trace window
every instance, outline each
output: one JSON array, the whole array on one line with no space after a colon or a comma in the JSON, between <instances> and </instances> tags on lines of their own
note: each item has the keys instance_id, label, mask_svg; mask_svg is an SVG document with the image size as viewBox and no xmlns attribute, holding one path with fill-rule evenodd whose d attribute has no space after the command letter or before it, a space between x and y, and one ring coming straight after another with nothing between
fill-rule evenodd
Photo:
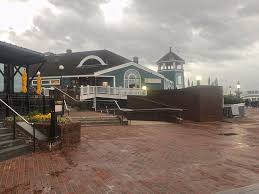
<instances>
[{"instance_id":1,"label":"window","mask_svg":"<svg viewBox=\"0 0 259 194\"><path fill-rule=\"evenodd\" d=\"M83 66L85 67L86 66L94 66L101 65L101 64L98 60L94 59L88 59L88 60L84 62Z\"/></svg>"},{"instance_id":2,"label":"window","mask_svg":"<svg viewBox=\"0 0 259 194\"><path fill-rule=\"evenodd\" d=\"M181 75L177 75L177 85L182 85L182 76Z\"/></svg>"},{"instance_id":3,"label":"window","mask_svg":"<svg viewBox=\"0 0 259 194\"><path fill-rule=\"evenodd\" d=\"M141 77L138 71L134 69L129 69L131 70L127 70L124 75L124 87L127 88L141 88Z\"/></svg>"},{"instance_id":4,"label":"window","mask_svg":"<svg viewBox=\"0 0 259 194\"><path fill-rule=\"evenodd\" d=\"M42 80L42 85L49 85L50 84L50 80Z\"/></svg>"},{"instance_id":5,"label":"window","mask_svg":"<svg viewBox=\"0 0 259 194\"><path fill-rule=\"evenodd\" d=\"M179 70L183 69L182 66L183 65L177 65L177 69Z\"/></svg>"},{"instance_id":6,"label":"window","mask_svg":"<svg viewBox=\"0 0 259 194\"><path fill-rule=\"evenodd\" d=\"M43 87L44 86L52 86L50 85L56 86L60 85L60 80L58 79L51 79L49 80L42 80L41 82ZM37 84L37 80L33 80L32 83L33 86L36 86Z\"/></svg>"}]
</instances>

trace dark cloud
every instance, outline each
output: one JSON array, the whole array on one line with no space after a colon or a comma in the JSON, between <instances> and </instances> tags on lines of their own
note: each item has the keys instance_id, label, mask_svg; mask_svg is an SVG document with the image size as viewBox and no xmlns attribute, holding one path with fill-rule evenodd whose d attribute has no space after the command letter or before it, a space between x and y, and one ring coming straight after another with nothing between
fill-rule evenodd
<instances>
[{"instance_id":1,"label":"dark cloud","mask_svg":"<svg viewBox=\"0 0 259 194\"><path fill-rule=\"evenodd\" d=\"M187 0L159 0L161 1L147 0L143 1L137 0L132 0L131 5L124 10L124 21L119 25L107 25L105 21L99 5L109 0L80 0L76 1L66 0L48 0L53 5L61 12L57 15L49 8L43 9L40 14L34 17L33 23L33 27L22 34L18 34L13 31L8 32L10 40L18 44L38 50L45 51L61 52L69 48L76 51L106 48L130 58L136 55L140 57L142 62L146 64L154 64L161 56L167 52L169 46L173 46L175 52L185 59L188 64L186 66L187 76L194 79L195 75L200 74L208 77L209 75L221 78L223 84L226 85L232 84L239 80L248 88L253 88L258 85L255 72L254 70L259 70L257 62L258 54L257 49L259 24L259 2L256 0L248 0L244 1L240 0L197 0L193 1ZM245 73L250 72L251 76Z\"/></svg>"}]
</instances>

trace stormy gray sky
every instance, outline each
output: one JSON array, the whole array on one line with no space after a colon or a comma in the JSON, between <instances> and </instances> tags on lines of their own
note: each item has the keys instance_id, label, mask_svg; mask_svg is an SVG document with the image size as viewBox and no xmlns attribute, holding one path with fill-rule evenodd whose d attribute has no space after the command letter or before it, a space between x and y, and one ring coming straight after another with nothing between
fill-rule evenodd
<instances>
[{"instance_id":1,"label":"stormy gray sky","mask_svg":"<svg viewBox=\"0 0 259 194\"><path fill-rule=\"evenodd\" d=\"M186 60L185 68L186 72L185 77L194 80L197 75L201 75L205 84L209 76L213 79L218 76L219 83L227 88L231 85L235 86L239 79L243 89L259 89L259 79L257 79L259 71L259 0L253 0L172 0L69 0L0 0L0 12L2 16L0 23L0 39L42 52L50 51L56 53L64 52L68 48L77 51L100 49L108 49L129 58L136 56L140 57L140 63L154 69L157 60L168 51L169 46L173 46L173 51Z\"/></svg>"}]
</instances>

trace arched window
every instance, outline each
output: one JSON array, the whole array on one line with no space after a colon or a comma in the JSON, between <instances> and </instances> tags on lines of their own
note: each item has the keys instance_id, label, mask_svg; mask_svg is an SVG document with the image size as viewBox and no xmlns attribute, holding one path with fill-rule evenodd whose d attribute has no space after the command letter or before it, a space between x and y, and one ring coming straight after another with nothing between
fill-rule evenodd
<instances>
[{"instance_id":1,"label":"arched window","mask_svg":"<svg viewBox=\"0 0 259 194\"><path fill-rule=\"evenodd\" d=\"M127 88L141 88L141 77L138 71L134 69L129 69L131 70L127 70L124 75L124 87Z\"/></svg>"}]
</instances>

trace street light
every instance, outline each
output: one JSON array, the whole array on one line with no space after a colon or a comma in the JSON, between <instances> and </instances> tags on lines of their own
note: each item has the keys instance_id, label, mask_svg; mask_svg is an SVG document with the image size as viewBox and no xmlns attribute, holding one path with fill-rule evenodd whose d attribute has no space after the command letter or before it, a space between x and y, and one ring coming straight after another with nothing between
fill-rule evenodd
<instances>
[{"instance_id":1,"label":"street light","mask_svg":"<svg viewBox=\"0 0 259 194\"><path fill-rule=\"evenodd\" d=\"M200 75L196 76L197 86L200 86L201 85L202 77L203 76L198 76Z\"/></svg>"},{"instance_id":2,"label":"street light","mask_svg":"<svg viewBox=\"0 0 259 194\"><path fill-rule=\"evenodd\" d=\"M60 84L61 88L63 88L63 84L62 75L62 71L64 70L64 66L63 65L59 65L60 75Z\"/></svg>"},{"instance_id":3,"label":"street light","mask_svg":"<svg viewBox=\"0 0 259 194\"><path fill-rule=\"evenodd\" d=\"M143 86L142 89L143 90L147 91L145 90L147 90L147 86Z\"/></svg>"},{"instance_id":4,"label":"street light","mask_svg":"<svg viewBox=\"0 0 259 194\"><path fill-rule=\"evenodd\" d=\"M231 96L232 94L232 88L233 87L229 86L229 92Z\"/></svg>"},{"instance_id":5,"label":"street light","mask_svg":"<svg viewBox=\"0 0 259 194\"><path fill-rule=\"evenodd\" d=\"M239 81L238 81L236 86L237 88L237 94L238 98L240 98L241 92L240 93L241 86Z\"/></svg>"},{"instance_id":6,"label":"street light","mask_svg":"<svg viewBox=\"0 0 259 194\"><path fill-rule=\"evenodd\" d=\"M237 83L237 89L240 90L241 86L239 80Z\"/></svg>"}]
</instances>

